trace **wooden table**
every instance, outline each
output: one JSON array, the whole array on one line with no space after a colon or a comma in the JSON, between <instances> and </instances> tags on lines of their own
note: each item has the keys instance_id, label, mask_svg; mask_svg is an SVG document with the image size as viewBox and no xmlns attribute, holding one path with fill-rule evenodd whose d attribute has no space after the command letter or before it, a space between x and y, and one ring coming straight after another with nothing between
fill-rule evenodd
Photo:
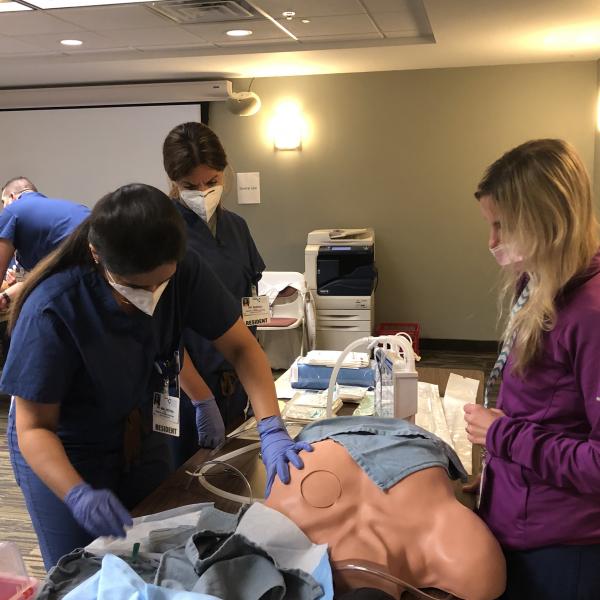
<instances>
[{"instance_id":1,"label":"wooden table","mask_svg":"<svg viewBox=\"0 0 600 600\"><path fill-rule=\"evenodd\" d=\"M138 516L154 513L184 505L201 502L214 502L217 507L228 512L236 512L239 508L239 504L214 495L203 487L196 479L185 473L188 471L193 472L207 460L221 456L242 447L256 442L252 440L233 439L219 452L212 456L210 450L200 450L181 467L168 478L151 494L136 507L132 514ZM440 387L440 395L444 394L447 381L451 372L470 378L476 379L480 382L477 401L483 403L484 374L481 370L454 369L422 367L418 369L420 381L436 384ZM241 470L248 479L254 489L264 489L266 474L262 465L257 459L255 453L248 453L232 460L231 464ZM216 487L224 487L231 493L247 495L247 487L241 479L229 473L220 473L222 467L215 467L207 477ZM455 488L458 500L472 508L474 497L462 493L460 482L457 482ZM474 451L474 466L473 473L479 473L479 453Z\"/></svg>"}]
</instances>

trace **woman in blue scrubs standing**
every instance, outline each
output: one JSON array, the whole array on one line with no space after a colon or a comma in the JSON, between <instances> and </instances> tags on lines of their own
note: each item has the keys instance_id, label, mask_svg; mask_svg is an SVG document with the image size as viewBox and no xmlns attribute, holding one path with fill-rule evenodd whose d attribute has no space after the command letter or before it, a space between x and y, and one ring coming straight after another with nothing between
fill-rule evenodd
<instances>
[{"instance_id":1,"label":"woman in blue scrubs standing","mask_svg":"<svg viewBox=\"0 0 600 600\"><path fill-rule=\"evenodd\" d=\"M9 417L8 438L15 478L22 489L47 569L63 555L101 535L121 536L131 521L128 511L159 484L172 469L166 433L175 434L178 426L177 398L165 398L165 391L178 374L183 331L186 327L209 339L234 367L251 399L259 424L263 457L271 484L276 472L285 481L289 476L288 462L302 468L297 452L303 447L290 440L279 415L271 373L264 353L239 317L239 305L196 253L186 251L185 224L170 199L158 189L136 183L119 189L99 201L86 221L55 251L38 264L25 283L11 313L12 340L0 383L1 390L16 397ZM178 379L191 399L201 402L204 384L190 361L185 359Z\"/></svg>"},{"instance_id":2,"label":"woman in blue scrubs standing","mask_svg":"<svg viewBox=\"0 0 600 600\"><path fill-rule=\"evenodd\" d=\"M167 136L163 145L163 158L165 170L172 183L171 195L187 226L188 247L196 251L210 266L241 307L242 298L255 295L258 282L265 266L244 219L221 206L225 170L228 165L227 156L217 135L207 126L198 122L188 122L176 126ZM195 406L196 418L212 423L213 435L198 439L192 424L194 407L188 402L182 400L182 412L190 414L180 438L174 442L179 446L176 452L180 465L196 452L199 444L203 446L215 446L222 438L224 429L219 412L226 427L234 427L244 420L249 397L231 365L212 343L191 330L184 333L184 343L194 365L208 385L206 401Z\"/></svg>"}]
</instances>

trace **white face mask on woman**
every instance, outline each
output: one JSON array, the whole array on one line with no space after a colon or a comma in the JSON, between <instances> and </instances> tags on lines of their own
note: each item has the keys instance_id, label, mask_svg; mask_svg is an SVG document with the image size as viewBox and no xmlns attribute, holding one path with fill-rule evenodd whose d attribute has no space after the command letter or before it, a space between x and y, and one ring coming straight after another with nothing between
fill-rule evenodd
<instances>
[{"instance_id":1,"label":"white face mask on woman","mask_svg":"<svg viewBox=\"0 0 600 600\"><path fill-rule=\"evenodd\" d=\"M502 243L498 243L495 247L489 249L490 251L500 266L506 266L522 262L523 258L522 256L515 252L514 248L510 245Z\"/></svg>"},{"instance_id":2,"label":"white face mask on woman","mask_svg":"<svg viewBox=\"0 0 600 600\"><path fill-rule=\"evenodd\" d=\"M183 204L195 213L207 223L214 214L222 196L223 185L216 185L203 192L196 190L180 190L179 195Z\"/></svg>"},{"instance_id":3,"label":"white face mask on woman","mask_svg":"<svg viewBox=\"0 0 600 600\"><path fill-rule=\"evenodd\" d=\"M110 273L105 269L108 282L115 290L129 302L147 315L152 316L162 294L170 280L165 281L156 288L153 292L145 289L135 288L121 284L116 283Z\"/></svg>"}]
</instances>

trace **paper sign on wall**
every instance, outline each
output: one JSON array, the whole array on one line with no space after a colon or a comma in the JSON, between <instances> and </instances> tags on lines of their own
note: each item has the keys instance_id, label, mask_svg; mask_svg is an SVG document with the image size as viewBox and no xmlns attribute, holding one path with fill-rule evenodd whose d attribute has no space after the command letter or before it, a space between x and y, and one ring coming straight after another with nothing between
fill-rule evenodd
<instances>
[{"instance_id":1,"label":"paper sign on wall","mask_svg":"<svg viewBox=\"0 0 600 600\"><path fill-rule=\"evenodd\" d=\"M252 172L250 173L237 173L237 188L238 204L260 204L260 172Z\"/></svg>"}]
</instances>

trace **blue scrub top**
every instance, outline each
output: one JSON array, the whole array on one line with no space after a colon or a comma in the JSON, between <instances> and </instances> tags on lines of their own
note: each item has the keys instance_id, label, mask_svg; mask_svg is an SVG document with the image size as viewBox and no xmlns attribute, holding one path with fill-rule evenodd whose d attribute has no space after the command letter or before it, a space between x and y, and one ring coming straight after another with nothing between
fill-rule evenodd
<instances>
[{"instance_id":1,"label":"blue scrub top","mask_svg":"<svg viewBox=\"0 0 600 600\"><path fill-rule=\"evenodd\" d=\"M90 215L90 209L83 205L60 199L49 198L37 192L25 192L15 201L9 205L0 212L0 238L10 240L16 249L18 262L28 271L34 268L37 263L52 251L83 221Z\"/></svg>"},{"instance_id":2,"label":"blue scrub top","mask_svg":"<svg viewBox=\"0 0 600 600\"><path fill-rule=\"evenodd\" d=\"M187 327L210 340L218 338L232 327L240 315L239 304L223 286L206 263L189 250L163 293L152 317L138 311L131 315L122 310L113 296L112 289L94 266L76 266L51 276L38 285L25 302L12 336L9 352L0 381L1 391L40 403L61 403L58 433L67 451L102 451L119 449L122 444L125 419L138 406L147 417L151 413L153 393L162 390L163 381L154 366L155 360L169 360L180 347L183 329Z\"/></svg>"},{"instance_id":3,"label":"blue scrub top","mask_svg":"<svg viewBox=\"0 0 600 600\"><path fill-rule=\"evenodd\" d=\"M175 203L186 223L188 235L188 247L198 253L210 266L241 306L241 298L252 294L252 286L257 285L265 268L264 262L258 251L245 220L240 216L221 207L218 208L216 233L214 237L205 221L183 205ZM198 371L205 376L219 371L228 370L232 368L212 344L192 331L186 331L184 338L185 345Z\"/></svg>"}]
</instances>

